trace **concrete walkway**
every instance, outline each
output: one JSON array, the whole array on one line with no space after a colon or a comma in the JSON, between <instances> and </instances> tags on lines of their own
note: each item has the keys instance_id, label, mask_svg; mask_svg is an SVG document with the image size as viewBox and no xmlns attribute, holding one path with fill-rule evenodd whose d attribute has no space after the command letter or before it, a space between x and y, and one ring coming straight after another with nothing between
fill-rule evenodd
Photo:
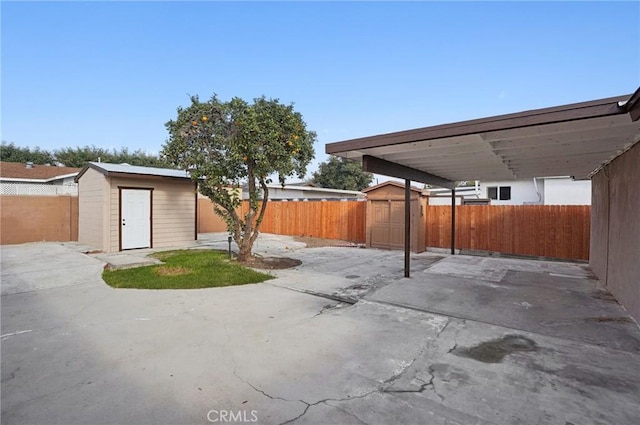
<instances>
[{"instance_id":1,"label":"concrete walkway","mask_svg":"<svg viewBox=\"0 0 640 425\"><path fill-rule=\"evenodd\" d=\"M583 265L564 263L423 254L413 255L411 279L402 278L402 252L351 248L303 248L290 238L266 235L258 241L258 252L302 259L302 265L294 269L273 271L277 278L262 284L198 290L150 291L109 288L99 277L105 263L99 258L82 254L83 247L72 244L29 244L2 248L2 424L204 424L208 423L313 424L636 424L640 413L640 329ZM200 247L225 247L226 239L203 235Z\"/></svg>"}]
</instances>

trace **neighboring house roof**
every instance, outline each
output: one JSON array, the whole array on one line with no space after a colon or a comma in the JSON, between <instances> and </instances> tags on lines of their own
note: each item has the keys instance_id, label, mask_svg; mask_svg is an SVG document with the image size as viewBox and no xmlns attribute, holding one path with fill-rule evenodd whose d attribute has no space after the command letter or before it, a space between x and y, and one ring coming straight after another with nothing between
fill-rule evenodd
<instances>
[{"instance_id":1,"label":"neighboring house roof","mask_svg":"<svg viewBox=\"0 0 640 425\"><path fill-rule=\"evenodd\" d=\"M374 190L387 186L393 186L404 189L406 187L402 184L397 182L391 181L388 181L363 189L362 192L367 193ZM410 190L422 193L422 189L418 188L414 186L411 186Z\"/></svg>"},{"instance_id":2,"label":"neighboring house roof","mask_svg":"<svg viewBox=\"0 0 640 425\"><path fill-rule=\"evenodd\" d=\"M345 199L354 198L363 200L365 196L363 192L357 191L305 186L287 185L283 186L280 184L272 183L266 185L270 192L270 200L287 199L333 199L331 198ZM249 196L246 185L243 188L243 198L247 200Z\"/></svg>"},{"instance_id":3,"label":"neighboring house roof","mask_svg":"<svg viewBox=\"0 0 640 425\"><path fill-rule=\"evenodd\" d=\"M285 185L287 186L306 187L319 187L315 184L310 182L298 182L294 183L289 183Z\"/></svg>"},{"instance_id":4,"label":"neighboring house roof","mask_svg":"<svg viewBox=\"0 0 640 425\"><path fill-rule=\"evenodd\" d=\"M116 175L114 176L132 175L145 176L164 177L186 179L190 179L190 176L188 172L184 170L138 166L123 164L100 163L96 162L89 162L78 174L75 180L77 182L84 173L90 168L94 169L108 176Z\"/></svg>"},{"instance_id":5,"label":"neighboring house roof","mask_svg":"<svg viewBox=\"0 0 640 425\"><path fill-rule=\"evenodd\" d=\"M267 188L271 189L294 190L304 192L308 191L313 192L322 192L338 194L347 194L357 196L362 194L362 192L349 190L345 190L326 188L305 186L287 185L283 186L278 184L267 184Z\"/></svg>"},{"instance_id":6,"label":"neighboring house roof","mask_svg":"<svg viewBox=\"0 0 640 425\"><path fill-rule=\"evenodd\" d=\"M39 165L33 165L29 168L25 163L5 162L0 162L0 179L6 181L29 181L46 182L74 176L81 170L80 168Z\"/></svg>"},{"instance_id":7,"label":"neighboring house roof","mask_svg":"<svg viewBox=\"0 0 640 425\"><path fill-rule=\"evenodd\" d=\"M436 196L444 194L450 194L451 190L447 188L430 188L425 190L426 194L430 196ZM455 188L456 192L456 195L471 194L475 194L476 190L476 186L460 186Z\"/></svg>"}]
</instances>

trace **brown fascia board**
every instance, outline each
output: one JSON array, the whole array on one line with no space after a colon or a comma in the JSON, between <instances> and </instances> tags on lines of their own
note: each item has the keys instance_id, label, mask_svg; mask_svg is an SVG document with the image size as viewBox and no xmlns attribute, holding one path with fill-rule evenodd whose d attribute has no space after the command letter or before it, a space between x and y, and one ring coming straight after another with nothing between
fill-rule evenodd
<instances>
[{"instance_id":1,"label":"brown fascia board","mask_svg":"<svg viewBox=\"0 0 640 425\"><path fill-rule=\"evenodd\" d=\"M628 113L624 107L619 106L618 102L627 101L632 95L620 96L572 104L503 115L415 129L360 138L327 144L325 148L326 154L336 154L348 151L394 145L443 138L468 135L487 132L555 123Z\"/></svg>"},{"instance_id":2,"label":"brown fascia board","mask_svg":"<svg viewBox=\"0 0 640 425\"><path fill-rule=\"evenodd\" d=\"M84 173L90 168L91 168L103 174L104 175L108 175L108 173L103 168L96 166L95 165L91 163L87 163L81 170L74 179L74 182L78 184L79 180Z\"/></svg>"},{"instance_id":3,"label":"brown fascia board","mask_svg":"<svg viewBox=\"0 0 640 425\"><path fill-rule=\"evenodd\" d=\"M630 98L625 102L624 107L626 111L630 114L632 121L637 121L640 117L640 88L638 88Z\"/></svg>"},{"instance_id":4,"label":"brown fascia board","mask_svg":"<svg viewBox=\"0 0 640 425\"><path fill-rule=\"evenodd\" d=\"M74 179L74 182L78 184L79 180L83 174L87 171L90 165L91 164L87 164L80 170Z\"/></svg>"}]
</instances>

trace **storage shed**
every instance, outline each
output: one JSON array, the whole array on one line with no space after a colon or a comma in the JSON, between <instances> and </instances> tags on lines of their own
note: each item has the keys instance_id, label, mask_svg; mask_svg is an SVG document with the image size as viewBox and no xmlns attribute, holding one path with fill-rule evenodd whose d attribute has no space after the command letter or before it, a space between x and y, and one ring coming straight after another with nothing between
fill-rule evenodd
<instances>
[{"instance_id":1,"label":"storage shed","mask_svg":"<svg viewBox=\"0 0 640 425\"><path fill-rule=\"evenodd\" d=\"M375 248L392 249L404 249L404 198L404 185L392 181L388 181L363 190L367 197L366 234L366 246ZM426 197L422 196L422 190L411 186L411 250L415 252L423 252L425 248L425 223L424 216L426 209Z\"/></svg>"},{"instance_id":2,"label":"storage shed","mask_svg":"<svg viewBox=\"0 0 640 425\"><path fill-rule=\"evenodd\" d=\"M186 171L180 170L91 162L78 173L75 180L78 184L79 219L78 224L78 241L106 252L115 252L129 249L183 246L191 244L197 239L196 216L197 195L196 186Z\"/></svg>"}]
</instances>

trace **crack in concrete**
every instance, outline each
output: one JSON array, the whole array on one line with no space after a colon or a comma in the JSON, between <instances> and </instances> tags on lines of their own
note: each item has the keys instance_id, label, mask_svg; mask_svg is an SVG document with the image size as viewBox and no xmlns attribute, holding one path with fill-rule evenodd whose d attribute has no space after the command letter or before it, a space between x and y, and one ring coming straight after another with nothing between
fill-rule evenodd
<instances>
[{"instance_id":1,"label":"crack in concrete","mask_svg":"<svg viewBox=\"0 0 640 425\"><path fill-rule=\"evenodd\" d=\"M291 419L281 423L280 425L285 425L293 422L296 421L305 415L308 411L311 406L310 404L307 404L303 412L299 415Z\"/></svg>"},{"instance_id":2,"label":"crack in concrete","mask_svg":"<svg viewBox=\"0 0 640 425\"><path fill-rule=\"evenodd\" d=\"M272 400L277 400L294 403L301 403L305 405L305 407L301 414L280 424L281 425L285 425L296 421L305 415L311 407L330 401L340 402L362 398L374 393L379 392L379 388L376 389L357 396L349 396L340 399L330 398L323 399L313 403L310 403L302 399L294 400L272 395L254 385L237 374L237 366L232 356L232 361L234 364L233 375L240 381L262 395Z\"/></svg>"},{"instance_id":3,"label":"crack in concrete","mask_svg":"<svg viewBox=\"0 0 640 425\"><path fill-rule=\"evenodd\" d=\"M369 425L354 414L327 402L335 402L339 403L364 398L375 393L422 393L430 388L437 397L442 401L446 398L437 392L434 382L435 378L433 366L429 366L428 371L430 378L428 382L417 378L422 384L418 389L408 390L403 389L393 390L379 387L360 395L354 396L348 396L344 398L327 398L311 403L301 399L294 400L272 395L254 385L237 374L237 365L232 355L231 359L234 365L233 372L234 376L240 381L262 395L272 400L278 400L286 402L301 403L305 406L303 411L298 415L279 424L280 425L287 425L295 422L306 415L312 407L322 404L335 408L353 417L359 422L365 425ZM335 294L329 295L307 290L303 290L280 285L273 285L282 288L335 301L339 304L331 305L326 305L315 315L312 318L334 309L344 307L341 304L353 305L359 301ZM422 356L429 346L429 342L427 339L420 349L420 350L403 369L382 382L384 384L390 384L396 381ZM223 346L224 350L230 341L230 336L224 322L223 325L227 339ZM451 320L447 320L442 329L438 331L436 338L442 334L447 328ZM453 347L449 352L453 351L457 346L457 341ZM462 322L463 326L465 322L463 318Z\"/></svg>"},{"instance_id":4,"label":"crack in concrete","mask_svg":"<svg viewBox=\"0 0 640 425\"><path fill-rule=\"evenodd\" d=\"M445 331L448 326L450 322L450 321L448 318L445 324L441 330L436 334L435 338L437 338Z\"/></svg>"},{"instance_id":5,"label":"crack in concrete","mask_svg":"<svg viewBox=\"0 0 640 425\"><path fill-rule=\"evenodd\" d=\"M340 406L335 406L325 402L325 404L338 410L352 417L358 421L360 423L364 425L369 425L368 423L362 420L362 419L352 412L351 412L339 407Z\"/></svg>"},{"instance_id":6,"label":"crack in concrete","mask_svg":"<svg viewBox=\"0 0 640 425\"><path fill-rule=\"evenodd\" d=\"M276 396L273 396L262 390L256 387L255 386L238 375L236 370L234 368L233 372L234 376L257 392L258 392L263 395L270 399L275 400L279 400L287 402L301 402L305 402L301 400L291 400Z\"/></svg>"},{"instance_id":7,"label":"crack in concrete","mask_svg":"<svg viewBox=\"0 0 640 425\"><path fill-rule=\"evenodd\" d=\"M458 345L457 339L462 329L466 327L466 320L461 318L460 322L460 326L454 331L453 340L454 338L454 343L452 347L447 351L447 355L452 353L457 349ZM448 320L447 325L449 322ZM445 327L446 329L446 324Z\"/></svg>"},{"instance_id":8,"label":"crack in concrete","mask_svg":"<svg viewBox=\"0 0 640 425\"><path fill-rule=\"evenodd\" d=\"M293 291L296 292L314 296L323 298L351 305L358 303L358 299L354 297L341 296L340 294L327 294L311 290L296 288L280 284L270 283L272 286Z\"/></svg>"},{"instance_id":9,"label":"crack in concrete","mask_svg":"<svg viewBox=\"0 0 640 425\"><path fill-rule=\"evenodd\" d=\"M295 400L306 404L306 407L303 412L299 415L278 425L285 425L293 422L303 417L308 411L311 407L316 406L320 404L325 404L330 407L339 408L336 406L331 405L326 402L332 401L337 402L342 402L364 398L372 394L376 393L381 392L381 388L377 388L373 390L357 396L349 396L340 399L330 398L323 399L312 403L307 402L303 400Z\"/></svg>"},{"instance_id":10,"label":"crack in concrete","mask_svg":"<svg viewBox=\"0 0 640 425\"><path fill-rule=\"evenodd\" d=\"M394 374L389 378L383 381L383 384L390 384L396 381L416 362L419 357L421 357L426 350L429 344L428 342L423 345L418 353L411 360L400 372Z\"/></svg>"},{"instance_id":11,"label":"crack in concrete","mask_svg":"<svg viewBox=\"0 0 640 425\"><path fill-rule=\"evenodd\" d=\"M435 379L434 370L433 366L430 366L428 370L429 376L430 374L430 379L428 383L426 388L431 387L431 389L435 395L439 397L442 402L446 398L439 393L438 392L435 385Z\"/></svg>"},{"instance_id":12,"label":"crack in concrete","mask_svg":"<svg viewBox=\"0 0 640 425\"><path fill-rule=\"evenodd\" d=\"M333 310L337 310L345 306L341 303L336 303L338 304L328 304L322 307L322 309L317 313L313 316L311 317L312 319L325 313Z\"/></svg>"},{"instance_id":13,"label":"crack in concrete","mask_svg":"<svg viewBox=\"0 0 640 425\"><path fill-rule=\"evenodd\" d=\"M389 384L394 382L402 376L419 358L423 356L428 347L429 347L430 343L429 339L425 339L425 341L420 350L412 359L407 366L402 369L399 373L393 375L382 383ZM449 321L447 321L445 325L438 333L435 338L437 338L444 330L448 326Z\"/></svg>"},{"instance_id":14,"label":"crack in concrete","mask_svg":"<svg viewBox=\"0 0 640 425\"><path fill-rule=\"evenodd\" d=\"M414 378L423 384L417 389L398 389L396 390L386 389L381 392L386 393L422 393L430 388L433 393L442 401L446 399L436 390L435 381L434 369L431 365L428 369L428 371L430 378L428 382L418 378Z\"/></svg>"}]
</instances>

